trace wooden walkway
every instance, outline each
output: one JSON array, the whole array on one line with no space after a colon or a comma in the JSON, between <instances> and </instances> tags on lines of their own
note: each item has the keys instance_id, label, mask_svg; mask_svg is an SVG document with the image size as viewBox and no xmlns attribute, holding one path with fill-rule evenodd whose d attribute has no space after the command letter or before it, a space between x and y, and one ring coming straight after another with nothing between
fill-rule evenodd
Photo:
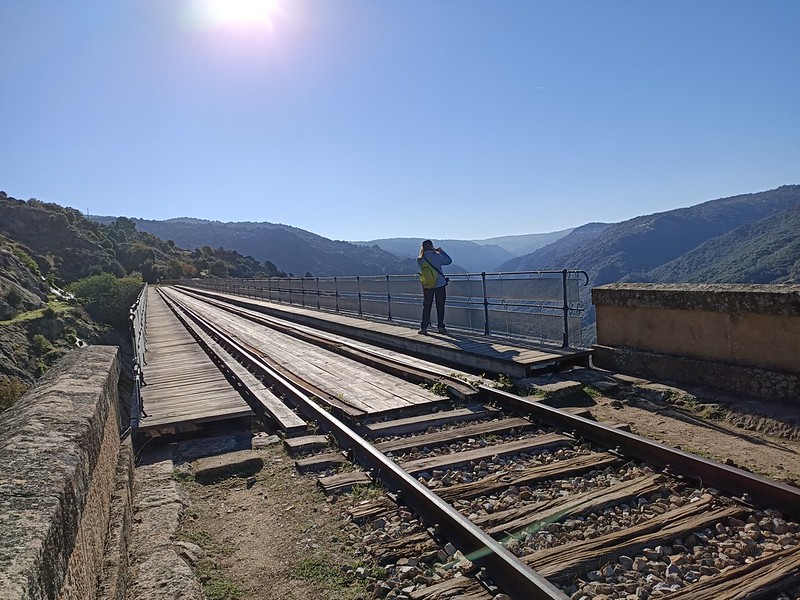
<instances>
[{"instance_id":1,"label":"wooden walkway","mask_svg":"<svg viewBox=\"0 0 800 600\"><path fill-rule=\"evenodd\" d=\"M148 288L146 327L147 350L145 356L144 378L146 383L141 392L144 409L147 415L140 420L138 431L161 429L178 429L205 422L250 417L253 413L247 404L168 307L153 286Z\"/></svg>"},{"instance_id":2,"label":"wooden walkway","mask_svg":"<svg viewBox=\"0 0 800 600\"><path fill-rule=\"evenodd\" d=\"M193 310L200 312L231 336L250 348L261 352L283 371L301 378L318 390L320 398L351 416L371 415L409 409L419 405L445 403L446 399L414 383L388 375L376 368L362 364L356 364L352 360L303 340L290 337L284 333L259 325L187 295L175 295ZM175 290L169 290L171 296Z\"/></svg>"},{"instance_id":3,"label":"wooden walkway","mask_svg":"<svg viewBox=\"0 0 800 600\"><path fill-rule=\"evenodd\" d=\"M512 341L496 336L485 336L452 330L447 334L439 334L433 328L424 336L417 333L417 327L394 323L264 301L257 299L201 290L192 290L213 297L217 297L273 316L389 349L410 353L421 358L487 374L502 373L515 378L527 377L541 371L572 365L588 366L591 349L563 349L554 345L538 344L532 342Z\"/></svg>"}]
</instances>

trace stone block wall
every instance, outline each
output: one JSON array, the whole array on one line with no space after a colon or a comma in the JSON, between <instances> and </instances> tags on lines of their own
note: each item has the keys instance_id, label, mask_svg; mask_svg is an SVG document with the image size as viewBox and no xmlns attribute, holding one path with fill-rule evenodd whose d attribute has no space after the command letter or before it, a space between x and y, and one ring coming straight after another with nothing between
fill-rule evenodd
<instances>
[{"instance_id":1,"label":"stone block wall","mask_svg":"<svg viewBox=\"0 0 800 600\"><path fill-rule=\"evenodd\" d=\"M104 547L107 538L120 448L117 387L119 375L118 348L109 346L94 346L70 352L10 409L0 415L0 599L95 599L104 565Z\"/></svg>"},{"instance_id":2,"label":"stone block wall","mask_svg":"<svg viewBox=\"0 0 800 600\"><path fill-rule=\"evenodd\" d=\"M797 400L800 392L800 297L800 285L611 284L592 289L592 298L597 317L597 344L593 362L598 366L645 377L715 387L736 393L774 398Z\"/></svg>"}]
</instances>

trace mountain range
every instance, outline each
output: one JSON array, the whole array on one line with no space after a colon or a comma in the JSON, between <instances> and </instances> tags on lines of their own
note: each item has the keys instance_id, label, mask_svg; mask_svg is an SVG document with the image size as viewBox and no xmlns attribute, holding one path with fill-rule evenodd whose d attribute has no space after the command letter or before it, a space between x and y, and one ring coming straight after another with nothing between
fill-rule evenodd
<instances>
[{"instance_id":1,"label":"mountain range","mask_svg":"<svg viewBox=\"0 0 800 600\"><path fill-rule=\"evenodd\" d=\"M800 275L800 185L787 185L768 191L716 199L693 206L636 217L619 223L590 223L562 231L471 240L434 240L454 258L449 272L496 272L574 269L586 271L589 281L582 294L587 326L595 320L589 297L591 287L616 282L796 283ZM330 276L417 273L416 258L422 238L396 238L351 242L331 240L296 227L266 222L223 222L189 218L168 219L163 221L99 216L90 219L104 226L115 226L119 238L120 224L153 237L147 243L169 252L182 247L198 262L193 271L199 274L250 276L258 273ZM92 248L102 246L94 259L114 266L120 261L128 273L138 264L149 265L135 245L121 245L115 239L97 242L98 232L90 230L66 245L60 237L82 217L76 210L42 212L42 206L8 199L0 203L3 224L0 233L42 251L63 275L72 268L74 278L103 268L101 264L81 265L80 256L94 257ZM158 267L158 253L152 258L159 276L176 270L174 257L169 266ZM48 236L37 235L46 224Z\"/></svg>"},{"instance_id":2,"label":"mountain range","mask_svg":"<svg viewBox=\"0 0 800 600\"><path fill-rule=\"evenodd\" d=\"M773 190L712 200L693 206L636 217L619 223L589 223L575 228L550 233L477 240L434 240L454 258L450 272L499 272L573 269L586 271L589 283L581 290L581 304L586 308L584 323L587 331L584 341L593 339L594 310L590 298L591 287L616 282L638 282L771 283L796 282L800 276L800 185L785 185ZM220 223L192 220L148 221L135 220L139 228L189 248L198 244L218 244L261 259L270 258L284 270L319 275L340 275L417 272L415 261L422 238L377 239L355 243L335 242L296 228L266 223Z\"/></svg>"},{"instance_id":3,"label":"mountain range","mask_svg":"<svg viewBox=\"0 0 800 600\"><path fill-rule=\"evenodd\" d=\"M285 272L298 276L309 274L321 276L370 275L417 273L417 263L381 248L361 246L342 241L331 240L308 231L287 225L264 222L225 222L188 218L176 218L160 221L133 218L136 228L165 240L171 240L180 248L192 249L207 246L213 248L219 247L235 251L261 262L270 261ZM101 216L90 216L92 220L105 224L113 222L117 217Z\"/></svg>"},{"instance_id":4,"label":"mountain range","mask_svg":"<svg viewBox=\"0 0 800 600\"><path fill-rule=\"evenodd\" d=\"M538 233L473 240L435 240L435 246L444 248L454 258L454 265L448 270L474 273L495 271L499 265L520 255L525 255L556 241L572 231L572 229L548 233ZM416 258L419 252L422 238L386 238L353 243L366 246L377 246L403 257Z\"/></svg>"}]
</instances>

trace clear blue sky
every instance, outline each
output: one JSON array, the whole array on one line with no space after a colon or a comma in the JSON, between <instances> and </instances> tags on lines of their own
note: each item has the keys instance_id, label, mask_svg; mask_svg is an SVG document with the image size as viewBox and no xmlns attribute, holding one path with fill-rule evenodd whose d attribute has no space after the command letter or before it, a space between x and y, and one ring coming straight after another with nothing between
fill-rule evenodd
<instances>
[{"instance_id":1,"label":"clear blue sky","mask_svg":"<svg viewBox=\"0 0 800 600\"><path fill-rule=\"evenodd\" d=\"M613 221L800 181L800 0L704 0L571 2L564 0L267 0L269 14L256 14L246 0L216 0L240 13L212 12L214 0L0 0L0 82L0 189L21 200L33 197L99 214L161 219L179 216L288 223L337 240L403 236L470 239L557 230L593 221Z\"/></svg>"}]
</instances>

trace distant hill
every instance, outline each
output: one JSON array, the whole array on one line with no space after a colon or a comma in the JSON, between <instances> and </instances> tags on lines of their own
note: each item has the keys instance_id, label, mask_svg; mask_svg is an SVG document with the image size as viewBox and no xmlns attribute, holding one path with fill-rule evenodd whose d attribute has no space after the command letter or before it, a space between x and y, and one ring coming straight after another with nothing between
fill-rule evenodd
<instances>
[{"instance_id":1,"label":"distant hill","mask_svg":"<svg viewBox=\"0 0 800 600\"><path fill-rule=\"evenodd\" d=\"M250 257L245 257L234 251L222 248L199 250L192 252L182 250L172 243L137 229L135 223L126 217L110 218L103 223L88 219L79 210L33 199L19 200L0 192L0 234L24 246L36 263L41 275L57 285L64 285L94 274L111 273L119 277L136 272L141 274L145 281L152 282L162 279L211 275L221 276L248 277L280 273L274 265L263 264Z\"/></svg>"},{"instance_id":2,"label":"distant hill","mask_svg":"<svg viewBox=\"0 0 800 600\"><path fill-rule=\"evenodd\" d=\"M154 220L132 219L139 230L151 233L162 239L171 240L180 248L224 247L254 258L259 261L271 261L284 271L299 276L309 273L316 276L368 275L417 272L416 262L396 255L380 248L366 247L342 241L334 241L304 230L290 226L265 222L224 222L187 218L178 218L160 221ZM100 222L105 222L115 217L91 217Z\"/></svg>"},{"instance_id":3,"label":"distant hill","mask_svg":"<svg viewBox=\"0 0 800 600\"><path fill-rule=\"evenodd\" d=\"M591 287L622 281L638 282L659 281L706 281L740 283L768 283L796 279L797 268L793 266L800 255L793 254L794 244L787 244L785 256L776 247L777 239L800 238L800 230L793 225L794 211L800 203L800 185L787 185L773 190L713 200L689 207L648 215L609 225L598 224L577 229L561 240L516 260L512 266L523 270L578 269L588 272L589 284L581 290L582 304L587 308L583 324L591 329L583 342L592 341L595 316L590 297ZM740 263L753 265L751 269L739 268L731 256L738 255ZM768 261L776 269L768 270L759 268L760 261ZM758 223L775 217L774 223Z\"/></svg>"},{"instance_id":4,"label":"distant hill","mask_svg":"<svg viewBox=\"0 0 800 600\"><path fill-rule=\"evenodd\" d=\"M442 247L454 260L454 267L448 268L448 272L457 272L459 268L466 272L479 273L484 271L493 272L503 262L515 255L497 245L479 244L475 242L462 240L434 240L435 244ZM399 256L416 259L418 255L422 238L387 238L354 243L361 245L370 246L376 245Z\"/></svg>"},{"instance_id":5,"label":"distant hill","mask_svg":"<svg viewBox=\"0 0 800 600\"><path fill-rule=\"evenodd\" d=\"M466 272L495 272L508 270L505 265L512 264L516 257L533 252L570 234L572 228L554 232L506 236L476 240L434 240L435 244L443 247L454 260L454 266L451 272L461 269ZM388 238L354 242L361 245L376 245L400 256L417 258L422 238L409 238Z\"/></svg>"},{"instance_id":6,"label":"distant hill","mask_svg":"<svg viewBox=\"0 0 800 600\"><path fill-rule=\"evenodd\" d=\"M581 227L570 235L587 234L582 242L570 243L570 236L555 244L524 257L525 269L579 268L587 271L595 285L615 282L627 276L645 273L677 258L706 242L748 224L752 224L795 207L800 201L800 185L791 185L769 191L714 200L693 206L639 217L606 226L597 225L597 229L586 231Z\"/></svg>"},{"instance_id":7,"label":"distant hill","mask_svg":"<svg viewBox=\"0 0 800 600\"><path fill-rule=\"evenodd\" d=\"M499 271L519 271L555 269L580 269L581 267L569 262L569 257L579 249L589 244L601 234L610 225L605 223L590 223L571 230L568 234L545 246L529 254L511 259L499 267Z\"/></svg>"},{"instance_id":8,"label":"distant hill","mask_svg":"<svg viewBox=\"0 0 800 600\"><path fill-rule=\"evenodd\" d=\"M479 240L471 240L480 245L495 245L504 249L514 256L522 256L533 252L564 237L573 231L571 228L553 232L516 235L496 237Z\"/></svg>"},{"instance_id":9,"label":"distant hill","mask_svg":"<svg viewBox=\"0 0 800 600\"><path fill-rule=\"evenodd\" d=\"M800 202L789 209L757 222L744 225L726 234L710 240L677 258L648 272L646 276L655 282L670 283L682 282L693 283L795 283L800 281Z\"/></svg>"}]
</instances>

